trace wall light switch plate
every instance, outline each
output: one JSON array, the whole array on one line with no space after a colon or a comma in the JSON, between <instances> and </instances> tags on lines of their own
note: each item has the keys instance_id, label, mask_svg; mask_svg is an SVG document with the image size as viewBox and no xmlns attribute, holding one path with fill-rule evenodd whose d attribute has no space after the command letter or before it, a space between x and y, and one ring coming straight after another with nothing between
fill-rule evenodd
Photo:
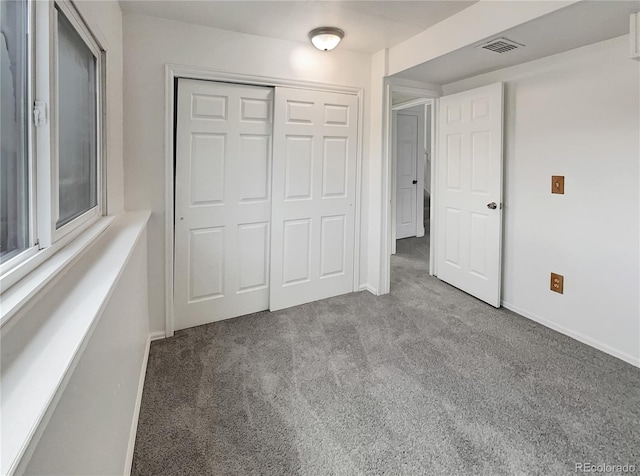
<instances>
[{"instance_id":1,"label":"wall light switch plate","mask_svg":"<svg viewBox=\"0 0 640 476\"><path fill-rule=\"evenodd\" d=\"M564 277L561 275L555 273L551 273L550 290L556 292L560 294L563 294L563 283Z\"/></svg>"},{"instance_id":2,"label":"wall light switch plate","mask_svg":"<svg viewBox=\"0 0 640 476\"><path fill-rule=\"evenodd\" d=\"M552 183L551 192L554 194L564 194L564 176L552 176Z\"/></svg>"}]
</instances>

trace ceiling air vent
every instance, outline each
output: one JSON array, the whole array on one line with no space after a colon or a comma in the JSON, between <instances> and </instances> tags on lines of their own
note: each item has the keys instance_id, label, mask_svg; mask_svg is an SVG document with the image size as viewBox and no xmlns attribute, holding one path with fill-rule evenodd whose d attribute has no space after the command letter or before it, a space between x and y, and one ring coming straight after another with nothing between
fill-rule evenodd
<instances>
[{"instance_id":1,"label":"ceiling air vent","mask_svg":"<svg viewBox=\"0 0 640 476\"><path fill-rule=\"evenodd\" d=\"M506 38L497 38L477 47L484 49L492 51L498 53L505 53L518 48L524 47L524 45L515 42Z\"/></svg>"}]
</instances>

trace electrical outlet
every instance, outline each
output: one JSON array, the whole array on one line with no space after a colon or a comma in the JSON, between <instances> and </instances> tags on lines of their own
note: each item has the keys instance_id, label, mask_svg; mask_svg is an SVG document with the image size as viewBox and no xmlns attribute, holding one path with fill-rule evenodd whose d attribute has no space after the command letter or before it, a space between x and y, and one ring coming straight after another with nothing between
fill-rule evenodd
<instances>
[{"instance_id":1,"label":"electrical outlet","mask_svg":"<svg viewBox=\"0 0 640 476\"><path fill-rule=\"evenodd\" d=\"M551 273L550 290L556 292L560 294L563 294L563 286L564 276L555 273Z\"/></svg>"},{"instance_id":2,"label":"electrical outlet","mask_svg":"<svg viewBox=\"0 0 640 476\"><path fill-rule=\"evenodd\" d=\"M552 176L552 183L551 190L552 194L564 194L564 176Z\"/></svg>"}]
</instances>

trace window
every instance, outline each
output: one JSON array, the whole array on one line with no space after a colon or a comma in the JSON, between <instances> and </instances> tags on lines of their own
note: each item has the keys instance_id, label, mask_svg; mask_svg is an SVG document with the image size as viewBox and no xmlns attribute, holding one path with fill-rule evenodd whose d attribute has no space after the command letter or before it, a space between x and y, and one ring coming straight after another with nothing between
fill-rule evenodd
<instances>
[{"instance_id":1,"label":"window","mask_svg":"<svg viewBox=\"0 0 640 476\"><path fill-rule=\"evenodd\" d=\"M30 246L30 220L29 129L30 125L29 88L29 71L28 10L26 2L12 1L2 1L0 5L0 104L1 108L0 129L1 159L0 168L0 262L5 263L18 255Z\"/></svg>"},{"instance_id":2,"label":"window","mask_svg":"<svg viewBox=\"0 0 640 476\"><path fill-rule=\"evenodd\" d=\"M28 259L39 251L60 246L88 227L102 214L101 191L102 120L103 96L101 76L104 53L80 15L68 0L2 0L1 5L1 123L1 141L2 145L0 191L0 275L5 276L12 268Z\"/></svg>"},{"instance_id":3,"label":"window","mask_svg":"<svg viewBox=\"0 0 640 476\"><path fill-rule=\"evenodd\" d=\"M97 150L97 116L96 58L92 52L61 11L56 10L58 22L57 61L58 149L58 217L56 228L62 227L97 205Z\"/></svg>"}]
</instances>

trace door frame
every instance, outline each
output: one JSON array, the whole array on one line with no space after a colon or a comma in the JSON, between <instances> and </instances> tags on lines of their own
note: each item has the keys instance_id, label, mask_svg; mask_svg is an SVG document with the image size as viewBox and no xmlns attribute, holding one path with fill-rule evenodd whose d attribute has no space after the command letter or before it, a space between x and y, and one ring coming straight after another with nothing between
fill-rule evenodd
<instances>
[{"instance_id":1,"label":"door frame","mask_svg":"<svg viewBox=\"0 0 640 476\"><path fill-rule=\"evenodd\" d=\"M392 254L396 254L397 230L397 140L397 120L398 112L406 109L410 109L419 106L424 106L423 123L424 125L423 130L418 132L418 142L422 134L422 149L424 149L426 144L426 127L427 113L426 107L431 104L431 100L420 99L398 104L392 107L391 140L392 148L391 146L392 154L391 159L392 163L391 170L392 174L391 209L392 235L391 241L392 247ZM424 161L424 152L421 160L418 146L416 161L417 188L416 199L416 237L423 237L425 233L423 208L419 204L423 202L424 188L424 167L421 167L420 160ZM420 113L411 113L412 116L419 117Z\"/></svg>"},{"instance_id":2,"label":"door frame","mask_svg":"<svg viewBox=\"0 0 640 476\"><path fill-rule=\"evenodd\" d=\"M435 178L437 169L436 144L436 123L438 98L441 94L436 90L402 86L387 83L385 89L383 135L382 168L382 203L381 226L381 250L379 294L385 294L390 292L391 270L390 264L392 252L394 248L395 227L393 206L396 202L393 198L395 174L393 159L393 130L392 115L395 108L392 103L392 92L415 94L417 98L397 105L398 106L410 107L421 104L431 104L431 195L437 199L437 191ZM434 275L438 272L434 265L434 259L437 242L435 230L437 225L437 218L434 212L434 204L432 199L430 211L430 251L429 274Z\"/></svg>"},{"instance_id":3,"label":"door frame","mask_svg":"<svg viewBox=\"0 0 640 476\"><path fill-rule=\"evenodd\" d=\"M231 73L203 67L172 64L165 64L165 129L165 208L164 212L165 248L165 328L164 337L174 336L174 262L175 176L175 126L177 121L175 103L178 78L213 81L270 87L289 87L319 91L334 92L358 96L358 134L356 150L356 181L354 247L354 274L353 291L359 290L360 272L361 208L363 134L364 130L364 110L363 106L364 88L335 85L309 81L296 80Z\"/></svg>"}]
</instances>

